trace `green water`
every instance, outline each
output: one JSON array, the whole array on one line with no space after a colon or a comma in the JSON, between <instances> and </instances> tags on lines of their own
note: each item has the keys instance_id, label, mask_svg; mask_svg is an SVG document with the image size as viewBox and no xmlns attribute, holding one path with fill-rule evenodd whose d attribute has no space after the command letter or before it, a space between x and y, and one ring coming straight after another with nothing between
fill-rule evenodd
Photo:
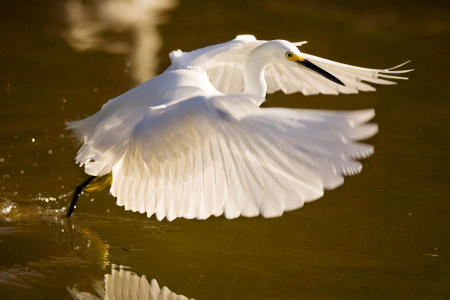
<instances>
[{"instance_id":1,"label":"green water","mask_svg":"<svg viewBox=\"0 0 450 300\"><path fill-rule=\"evenodd\" d=\"M95 294L94 285L102 283L105 274L111 274L111 264L129 266L129 270L190 299L285 299L450 298L450 140L449 33L450 5L445 1L349 1L341 3L321 1L274 1L178 1L147 10L138 8L129 14L123 9L108 15L104 6L113 1L3 1L0 13L0 220L0 299L70 299L68 288ZM269 95L267 105L298 108L345 109L375 108L380 132L368 142L375 146L375 155L364 161L364 170L359 176L348 178L342 187L325 193L324 198L275 219L254 218L193 220L158 221L138 214L123 211L106 191L83 195L71 220L61 218L61 208L69 205L72 189L86 177L73 161L77 148L75 141L64 129L64 123L94 113L106 100L124 92L146 77L163 70L170 64L167 55L173 49L189 50L228 40L241 33L251 33L262 39L309 40L303 51L343 62L370 67L389 67L408 59L415 70L410 80L395 86L382 86L374 93L335 96Z\"/></svg>"}]
</instances>

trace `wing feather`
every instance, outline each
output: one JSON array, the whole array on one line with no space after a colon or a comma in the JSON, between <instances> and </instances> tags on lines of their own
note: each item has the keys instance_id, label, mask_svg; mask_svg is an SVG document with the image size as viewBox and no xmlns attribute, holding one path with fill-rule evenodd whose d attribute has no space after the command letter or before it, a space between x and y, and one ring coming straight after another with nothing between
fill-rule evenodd
<instances>
[{"instance_id":1,"label":"wing feather","mask_svg":"<svg viewBox=\"0 0 450 300\"><path fill-rule=\"evenodd\" d=\"M284 211L301 207L304 203L321 197L324 191L342 184L344 175L355 174L361 170L361 164L354 159L365 157L372 153L372 147L354 142L354 140L371 136L377 131L365 129L366 123L373 115L373 111L360 111L352 113L306 110L259 108L253 99L239 95L232 96L196 97L159 109L148 109L144 118L136 125L126 151L113 168L113 184L110 192L118 198L117 203L129 210L144 212L149 216L155 215L160 220L164 218L171 220L178 217L203 219L224 214L227 218L261 215L265 217L280 216Z\"/></svg>"}]
</instances>

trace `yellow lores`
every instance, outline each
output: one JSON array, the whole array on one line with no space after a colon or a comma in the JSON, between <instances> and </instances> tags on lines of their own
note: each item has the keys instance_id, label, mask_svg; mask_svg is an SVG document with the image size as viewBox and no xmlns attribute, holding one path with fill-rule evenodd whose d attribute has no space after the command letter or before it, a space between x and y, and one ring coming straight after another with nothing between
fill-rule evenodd
<instances>
[{"instance_id":1,"label":"yellow lores","mask_svg":"<svg viewBox=\"0 0 450 300\"><path fill-rule=\"evenodd\" d=\"M291 52L286 52L286 58L290 61L296 62L297 61L303 61L306 60L302 57L295 54Z\"/></svg>"}]
</instances>

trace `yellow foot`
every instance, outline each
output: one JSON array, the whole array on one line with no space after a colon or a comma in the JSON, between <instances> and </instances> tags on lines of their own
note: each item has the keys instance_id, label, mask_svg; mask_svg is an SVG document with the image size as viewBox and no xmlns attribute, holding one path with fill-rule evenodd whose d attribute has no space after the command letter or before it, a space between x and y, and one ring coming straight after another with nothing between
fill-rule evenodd
<instances>
[{"instance_id":1,"label":"yellow foot","mask_svg":"<svg viewBox=\"0 0 450 300\"><path fill-rule=\"evenodd\" d=\"M89 192L100 191L106 188L107 187L111 186L112 182L112 173L110 173L108 174L100 177L96 177L90 184L85 187L84 191Z\"/></svg>"}]
</instances>

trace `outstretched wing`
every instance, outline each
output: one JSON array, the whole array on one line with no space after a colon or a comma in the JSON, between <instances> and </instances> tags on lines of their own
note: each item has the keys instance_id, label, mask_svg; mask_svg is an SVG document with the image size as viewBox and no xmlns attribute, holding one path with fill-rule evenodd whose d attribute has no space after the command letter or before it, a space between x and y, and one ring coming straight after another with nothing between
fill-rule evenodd
<instances>
[{"instance_id":1,"label":"outstretched wing","mask_svg":"<svg viewBox=\"0 0 450 300\"><path fill-rule=\"evenodd\" d=\"M172 72L167 72L152 79L107 102L98 112L82 120L67 123L67 129L73 130L75 134L83 144L77 154L76 162L85 168L85 172L91 175L98 176L108 174L113 166L126 150L132 132L138 123L144 118L149 107L159 107L209 92L214 89L204 74L187 70L176 70Z\"/></svg>"},{"instance_id":2,"label":"outstretched wing","mask_svg":"<svg viewBox=\"0 0 450 300\"><path fill-rule=\"evenodd\" d=\"M308 69L295 66L290 67L277 63L269 64L265 71L265 76L269 94L280 90L287 94L300 92L305 95L322 94L358 93L360 91L372 91L376 89L369 84L379 84L384 85L395 84L394 80L408 79L399 75L413 70L395 70L405 64L386 69L377 69L363 68L336 62L308 54L302 53L304 57L330 73L342 81L346 86L339 85ZM220 91L224 93L235 93L242 92L244 88L244 68L247 57L252 50L266 42L265 40L258 40L252 35L239 35L233 40L220 44L199 49L189 52L175 51L170 54L172 65L168 70L180 68L196 68L206 71L213 85Z\"/></svg>"},{"instance_id":3,"label":"outstretched wing","mask_svg":"<svg viewBox=\"0 0 450 300\"><path fill-rule=\"evenodd\" d=\"M166 71L177 69L197 69L206 72L215 88L224 93L235 93L242 92L244 87L244 79L243 75L246 59L252 50L266 41L258 40L252 35L239 35L234 39L223 43L202 48L187 52L179 50L174 51L169 54L172 64Z\"/></svg>"},{"instance_id":4,"label":"outstretched wing","mask_svg":"<svg viewBox=\"0 0 450 300\"><path fill-rule=\"evenodd\" d=\"M301 207L306 202L321 198L324 190L334 188L343 183L343 175L357 174L361 169L361 165L356 159L368 157L373 151L371 146L354 142L372 136L378 130L375 124L363 124L374 116L372 110L348 112L261 108L257 104L259 100L238 95L208 97L197 97L162 108L149 108L145 116L134 129L124 152L112 170L113 181L111 192L117 199L117 203L127 209L170 220L179 217L205 219L212 215L218 216L223 214L228 218L262 215L266 217L279 216L285 211Z\"/></svg>"}]
</instances>

